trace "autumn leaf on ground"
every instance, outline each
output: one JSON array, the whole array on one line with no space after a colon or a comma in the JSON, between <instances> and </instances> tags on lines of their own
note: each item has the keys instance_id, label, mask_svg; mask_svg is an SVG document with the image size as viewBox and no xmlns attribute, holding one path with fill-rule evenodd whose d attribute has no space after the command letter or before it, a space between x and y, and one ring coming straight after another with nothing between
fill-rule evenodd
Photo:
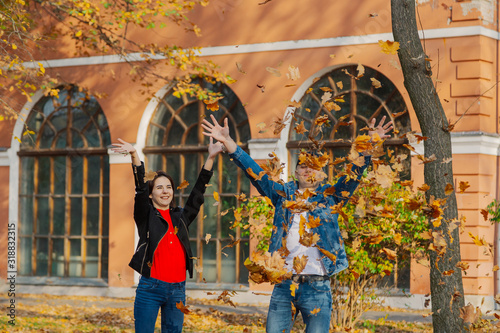
<instances>
[{"instance_id":1,"label":"autumn leaf on ground","mask_svg":"<svg viewBox=\"0 0 500 333\"><path fill-rule=\"evenodd\" d=\"M295 67L291 65L289 65L288 70L287 76L290 80L294 81L300 78L300 74L299 69L298 67Z\"/></svg>"},{"instance_id":2,"label":"autumn leaf on ground","mask_svg":"<svg viewBox=\"0 0 500 333\"><path fill-rule=\"evenodd\" d=\"M474 323L479 319L481 318L481 311L479 307L474 308L474 307L470 302L468 305L461 308L460 309L460 316L464 321L464 322L473 324Z\"/></svg>"},{"instance_id":3,"label":"autumn leaf on ground","mask_svg":"<svg viewBox=\"0 0 500 333\"><path fill-rule=\"evenodd\" d=\"M273 75L277 77L280 77L281 76L281 72L277 69L270 67L266 67L266 70Z\"/></svg>"},{"instance_id":4,"label":"autumn leaf on ground","mask_svg":"<svg viewBox=\"0 0 500 333\"><path fill-rule=\"evenodd\" d=\"M466 189L470 187L469 182L467 181L461 181L459 184L460 193L464 193Z\"/></svg>"},{"instance_id":5,"label":"autumn leaf on ground","mask_svg":"<svg viewBox=\"0 0 500 333\"><path fill-rule=\"evenodd\" d=\"M208 232L205 236L206 245L207 243L208 245L210 238L211 240L211 236L213 236L209 233Z\"/></svg>"},{"instance_id":6,"label":"autumn leaf on ground","mask_svg":"<svg viewBox=\"0 0 500 333\"><path fill-rule=\"evenodd\" d=\"M393 250L387 248L383 248L379 251L386 254L388 259L391 260L396 260L397 258L397 252Z\"/></svg>"},{"instance_id":7,"label":"autumn leaf on ground","mask_svg":"<svg viewBox=\"0 0 500 333\"><path fill-rule=\"evenodd\" d=\"M382 86L380 81L374 78L370 78L370 79L372 82L372 86L376 89L381 88Z\"/></svg>"},{"instance_id":8,"label":"autumn leaf on ground","mask_svg":"<svg viewBox=\"0 0 500 333\"><path fill-rule=\"evenodd\" d=\"M144 179L144 183L149 182L147 181L151 181L156 177L157 173L154 171L149 171L145 173Z\"/></svg>"},{"instance_id":9,"label":"autumn leaf on ground","mask_svg":"<svg viewBox=\"0 0 500 333\"><path fill-rule=\"evenodd\" d=\"M300 274L305 268L307 264L308 260L308 256L304 255L300 256L297 256L293 258L293 268L295 269L296 273L296 274Z\"/></svg>"},{"instance_id":10,"label":"autumn leaf on ground","mask_svg":"<svg viewBox=\"0 0 500 333\"><path fill-rule=\"evenodd\" d=\"M297 125L294 129L295 130L297 134L303 134L309 131L305 128L304 123L304 121L301 122L301 123Z\"/></svg>"},{"instance_id":11,"label":"autumn leaf on ground","mask_svg":"<svg viewBox=\"0 0 500 333\"><path fill-rule=\"evenodd\" d=\"M248 74L243 70L242 65L242 64L238 62L236 62L236 66L239 72L243 74Z\"/></svg>"},{"instance_id":12,"label":"autumn leaf on ground","mask_svg":"<svg viewBox=\"0 0 500 333\"><path fill-rule=\"evenodd\" d=\"M315 308L311 311L309 312L313 315L315 315L321 311L321 308Z\"/></svg>"},{"instance_id":13,"label":"autumn leaf on ground","mask_svg":"<svg viewBox=\"0 0 500 333\"><path fill-rule=\"evenodd\" d=\"M453 185L449 183L447 183L445 187L445 195L447 195L447 196L453 193L454 189Z\"/></svg>"},{"instance_id":14,"label":"autumn leaf on ground","mask_svg":"<svg viewBox=\"0 0 500 333\"><path fill-rule=\"evenodd\" d=\"M191 311L190 311L186 305L185 307L182 301L181 301L177 303L176 302L176 307L182 312L185 314L190 314Z\"/></svg>"},{"instance_id":15,"label":"autumn leaf on ground","mask_svg":"<svg viewBox=\"0 0 500 333\"><path fill-rule=\"evenodd\" d=\"M379 244L384 238L384 236L383 236L379 234L375 235L372 235L367 237L365 240L368 244Z\"/></svg>"},{"instance_id":16,"label":"autumn leaf on ground","mask_svg":"<svg viewBox=\"0 0 500 333\"><path fill-rule=\"evenodd\" d=\"M181 189L187 188L189 186L189 182L188 182L185 180L183 180L179 186L176 188L180 190Z\"/></svg>"},{"instance_id":17,"label":"autumn leaf on ground","mask_svg":"<svg viewBox=\"0 0 500 333\"><path fill-rule=\"evenodd\" d=\"M380 40L378 41L380 48L381 46L381 52L388 54L397 54L398 49L399 51L399 46L400 46L399 42L395 42L387 40L385 41Z\"/></svg>"}]
</instances>

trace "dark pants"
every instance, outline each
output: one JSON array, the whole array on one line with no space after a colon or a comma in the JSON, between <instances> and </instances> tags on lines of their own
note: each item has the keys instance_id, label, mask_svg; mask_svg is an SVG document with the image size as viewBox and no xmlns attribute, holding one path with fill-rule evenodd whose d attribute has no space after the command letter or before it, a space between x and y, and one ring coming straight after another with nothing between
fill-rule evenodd
<instances>
[{"instance_id":1,"label":"dark pants","mask_svg":"<svg viewBox=\"0 0 500 333\"><path fill-rule=\"evenodd\" d=\"M176 303L181 302L185 305L185 282L175 283L168 283L153 278L149 278L142 276L136 291L136 295L134 305L135 333L150 333L154 332L155 324L158 314L159 309L161 308L161 333L171 333L182 332L182 328L185 314L176 307Z\"/></svg>"}]
</instances>

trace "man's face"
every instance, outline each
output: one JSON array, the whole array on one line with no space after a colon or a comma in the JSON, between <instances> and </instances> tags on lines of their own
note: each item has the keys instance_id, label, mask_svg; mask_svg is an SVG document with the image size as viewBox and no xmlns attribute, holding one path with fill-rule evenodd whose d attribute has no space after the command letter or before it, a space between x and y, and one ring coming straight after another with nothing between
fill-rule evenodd
<instances>
[{"instance_id":1,"label":"man's face","mask_svg":"<svg viewBox=\"0 0 500 333\"><path fill-rule=\"evenodd\" d=\"M326 175L325 173L319 170L312 169L305 164L298 164L295 171L295 176L298 182L299 189L314 189L325 179Z\"/></svg>"}]
</instances>

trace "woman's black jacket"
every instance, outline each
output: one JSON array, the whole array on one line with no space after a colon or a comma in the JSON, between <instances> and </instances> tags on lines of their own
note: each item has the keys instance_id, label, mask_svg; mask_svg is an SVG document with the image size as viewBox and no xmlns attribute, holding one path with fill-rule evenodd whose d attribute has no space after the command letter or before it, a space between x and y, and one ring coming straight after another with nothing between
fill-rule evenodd
<instances>
[{"instance_id":1,"label":"woman's black jacket","mask_svg":"<svg viewBox=\"0 0 500 333\"><path fill-rule=\"evenodd\" d=\"M139 234L139 242L135 252L129 264L132 268L143 276L150 277L152 262L154 257L154 253L160 241L166 233L168 229L168 225L159 212L153 205L149 197L149 190L148 185L144 180L145 172L144 165L142 162L140 166L133 166L136 190L134 209L134 218ZM203 168L200 173L187 201L184 208L175 207L170 209L171 220L178 237L185 250L186 258L186 267L189 273L191 279L193 276L193 257L190 245L189 238L188 227L196 218L201 206L204 202L204 194L206 187L213 173Z\"/></svg>"}]
</instances>

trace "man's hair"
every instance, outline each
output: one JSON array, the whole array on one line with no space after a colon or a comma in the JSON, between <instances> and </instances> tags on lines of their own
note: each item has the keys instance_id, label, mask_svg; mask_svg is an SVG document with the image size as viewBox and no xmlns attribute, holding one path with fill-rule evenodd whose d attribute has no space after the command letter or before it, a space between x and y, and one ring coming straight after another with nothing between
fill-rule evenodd
<instances>
[{"instance_id":1,"label":"man's hair","mask_svg":"<svg viewBox=\"0 0 500 333\"><path fill-rule=\"evenodd\" d=\"M170 205L171 208L175 207L175 187L174 182L171 176L166 173L165 171L159 170L158 169L155 176L152 180L148 181L149 193L151 195L155 182L159 177L165 177L170 180L171 185L173 190L172 199Z\"/></svg>"}]
</instances>

